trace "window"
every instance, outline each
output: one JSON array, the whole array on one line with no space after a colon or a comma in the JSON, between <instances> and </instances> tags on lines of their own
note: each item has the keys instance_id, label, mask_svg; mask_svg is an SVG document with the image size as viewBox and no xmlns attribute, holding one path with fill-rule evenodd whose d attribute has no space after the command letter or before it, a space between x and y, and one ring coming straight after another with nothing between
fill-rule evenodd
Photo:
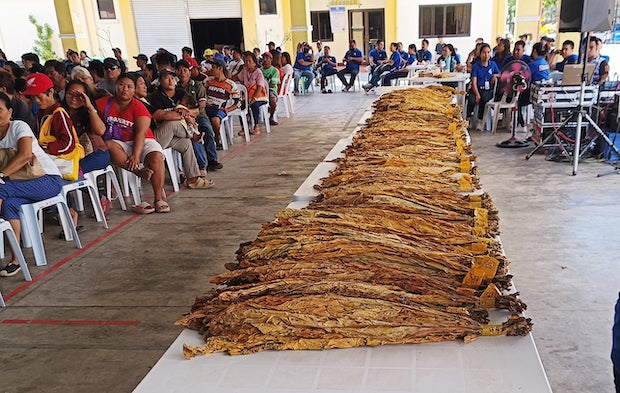
<instances>
[{"instance_id":1,"label":"window","mask_svg":"<svg viewBox=\"0 0 620 393\"><path fill-rule=\"evenodd\" d=\"M425 38L430 38L440 36L448 37L461 36L470 36L471 12L471 3L468 4L443 5L429 6L420 6L420 21L419 25L420 33L420 37Z\"/></svg>"},{"instance_id":2,"label":"window","mask_svg":"<svg viewBox=\"0 0 620 393\"><path fill-rule=\"evenodd\" d=\"M113 0L97 0L98 9L99 11L99 15L100 19L116 19L114 4Z\"/></svg>"},{"instance_id":3,"label":"window","mask_svg":"<svg viewBox=\"0 0 620 393\"><path fill-rule=\"evenodd\" d=\"M259 0L259 5L260 15L276 15L277 13L276 4L276 0Z\"/></svg>"},{"instance_id":4,"label":"window","mask_svg":"<svg viewBox=\"0 0 620 393\"><path fill-rule=\"evenodd\" d=\"M333 34L331 28L330 16L328 11L311 11L311 23L313 28L312 33L312 41L316 42L317 40L326 41L333 41Z\"/></svg>"}]
</instances>

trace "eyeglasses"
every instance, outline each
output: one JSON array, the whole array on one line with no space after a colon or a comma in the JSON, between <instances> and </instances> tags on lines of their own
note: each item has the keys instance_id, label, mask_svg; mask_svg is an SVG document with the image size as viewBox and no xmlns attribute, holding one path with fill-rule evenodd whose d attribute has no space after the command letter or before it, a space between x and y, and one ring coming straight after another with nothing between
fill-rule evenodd
<instances>
[{"instance_id":1,"label":"eyeglasses","mask_svg":"<svg viewBox=\"0 0 620 393\"><path fill-rule=\"evenodd\" d=\"M116 66L105 66L104 69L107 70L115 70L119 68Z\"/></svg>"}]
</instances>

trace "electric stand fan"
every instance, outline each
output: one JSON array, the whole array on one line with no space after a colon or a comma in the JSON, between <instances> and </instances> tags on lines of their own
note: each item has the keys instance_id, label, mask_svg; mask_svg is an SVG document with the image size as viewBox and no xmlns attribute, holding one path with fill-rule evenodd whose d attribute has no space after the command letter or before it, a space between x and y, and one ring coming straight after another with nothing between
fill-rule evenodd
<instances>
[{"instance_id":1,"label":"electric stand fan","mask_svg":"<svg viewBox=\"0 0 620 393\"><path fill-rule=\"evenodd\" d=\"M519 97L528 87L531 79L529 67L526 63L520 60L513 60L504 66L500 74L500 86L497 87L502 89L507 98L516 104L512 109L512 129L511 138L502 142L496 144L497 147L506 148L519 148L529 146L529 142L516 138L516 133L518 113L518 101Z\"/></svg>"}]
</instances>

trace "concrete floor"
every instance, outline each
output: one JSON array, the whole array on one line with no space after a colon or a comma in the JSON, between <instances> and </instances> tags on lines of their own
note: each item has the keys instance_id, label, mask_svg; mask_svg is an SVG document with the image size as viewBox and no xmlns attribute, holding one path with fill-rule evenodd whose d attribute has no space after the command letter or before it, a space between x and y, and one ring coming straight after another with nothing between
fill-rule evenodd
<instances>
[{"instance_id":1,"label":"concrete floor","mask_svg":"<svg viewBox=\"0 0 620 393\"><path fill-rule=\"evenodd\" d=\"M31 252L26 254L35 282L25 287L21 276L0 279L0 287L9 307L0 310L0 392L130 392L148 372L181 330L172 323L190 308L194 297L210 287L209 278L225 270L222 264L232 261L239 242L253 239L262 224L291 201L292 194L338 140L349 135L365 109L375 97L357 93L316 94L296 99L296 114L246 146L238 136L232 149L222 156L224 169L210 175L217 183L211 190L184 190L168 198L174 212L164 215L137 216L120 210L116 204L110 214L110 228L107 232L86 215L80 219L89 229L81 236L85 249L76 254L72 244L56 239L59 228L48 224L44 230L49 266L35 268ZM493 197L501 215L502 240L518 287L535 325L533 333L551 385L555 392L608 392L613 389L609 356L613 307L620 285L620 263L614 258L620 249L620 229L615 225L620 207L615 201L620 192L620 175L596 178L595 174L610 169L608 165L588 162L580 164L578 177L570 176L570 164L547 162L539 155L525 162L525 150L503 150L492 146L507 134L491 135L475 132L472 137L484 187Z\"/></svg>"}]
</instances>

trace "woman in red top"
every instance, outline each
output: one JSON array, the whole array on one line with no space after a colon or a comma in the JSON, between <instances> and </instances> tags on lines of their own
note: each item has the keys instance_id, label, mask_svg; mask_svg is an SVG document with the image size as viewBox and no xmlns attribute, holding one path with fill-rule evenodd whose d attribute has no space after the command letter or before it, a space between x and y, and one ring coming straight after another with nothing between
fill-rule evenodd
<instances>
[{"instance_id":1,"label":"woman in red top","mask_svg":"<svg viewBox=\"0 0 620 393\"><path fill-rule=\"evenodd\" d=\"M118 79L116 85L116 91L114 96L101 98L96 102L98 110L106 127L106 130L103 137L109 150L112 162L119 167L130 171L151 182L154 194L154 206L146 202L133 207L134 211L145 215L154 211L162 213L169 212L170 208L163 196L164 179L165 173L163 154L163 150L156 140L150 128L151 116L146 107L134 97L136 85L136 76L132 74L122 74Z\"/></svg>"}]
</instances>

